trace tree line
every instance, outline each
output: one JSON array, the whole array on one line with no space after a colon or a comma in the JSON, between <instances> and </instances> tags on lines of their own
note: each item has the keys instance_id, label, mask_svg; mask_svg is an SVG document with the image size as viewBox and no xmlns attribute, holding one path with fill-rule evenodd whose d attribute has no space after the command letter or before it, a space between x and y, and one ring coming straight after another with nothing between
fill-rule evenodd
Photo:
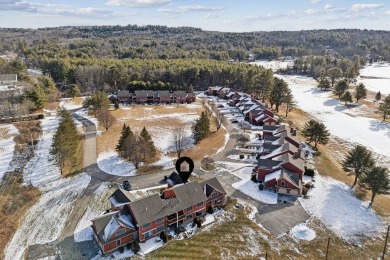
<instances>
[{"instance_id":1,"label":"tree line","mask_svg":"<svg viewBox=\"0 0 390 260\"><path fill-rule=\"evenodd\" d=\"M34 29L0 29L0 50L15 51L33 65L37 57L58 58L87 58L104 57L114 58L167 59L188 58L224 60L228 58L244 60L248 51L254 53L256 58L269 59L277 58L281 56L295 56L326 55L330 49L340 56L352 58L356 54L362 57L369 53L375 59L390 60L390 33L386 31L375 31L348 29L292 31L252 32L244 33L216 32L205 31L198 28L187 27L147 26L129 25L125 26L99 26L65 27Z\"/></svg>"}]
</instances>

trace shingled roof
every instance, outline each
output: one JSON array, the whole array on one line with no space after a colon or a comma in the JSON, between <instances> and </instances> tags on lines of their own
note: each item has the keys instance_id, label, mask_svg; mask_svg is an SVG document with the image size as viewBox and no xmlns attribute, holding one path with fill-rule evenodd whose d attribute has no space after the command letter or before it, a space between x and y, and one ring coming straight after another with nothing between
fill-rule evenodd
<instances>
[{"instance_id":1,"label":"shingled roof","mask_svg":"<svg viewBox=\"0 0 390 260\"><path fill-rule=\"evenodd\" d=\"M120 188L119 188L109 197L109 201L116 207L118 207L136 200L135 196L133 196L130 192Z\"/></svg>"},{"instance_id":2,"label":"shingled roof","mask_svg":"<svg viewBox=\"0 0 390 260\"><path fill-rule=\"evenodd\" d=\"M207 197L212 193L212 189L210 192L210 187L213 188L217 189L219 191L223 194L225 195L227 194L226 192L216 177L209 179L199 183L200 185L206 189L206 195Z\"/></svg>"}]
</instances>

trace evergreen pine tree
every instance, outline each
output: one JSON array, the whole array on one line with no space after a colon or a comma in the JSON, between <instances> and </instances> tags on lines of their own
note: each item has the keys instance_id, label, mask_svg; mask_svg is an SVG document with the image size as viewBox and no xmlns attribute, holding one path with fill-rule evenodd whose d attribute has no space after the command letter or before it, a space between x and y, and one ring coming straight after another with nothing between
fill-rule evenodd
<instances>
[{"instance_id":1,"label":"evergreen pine tree","mask_svg":"<svg viewBox=\"0 0 390 260\"><path fill-rule=\"evenodd\" d=\"M210 131L210 121L205 112L202 112L201 115L192 126L192 131L195 143L196 144L206 137L207 137Z\"/></svg>"},{"instance_id":2,"label":"evergreen pine tree","mask_svg":"<svg viewBox=\"0 0 390 260\"><path fill-rule=\"evenodd\" d=\"M333 93L338 96L338 97L340 100L346 90L348 89L348 83L346 79L339 81L334 88Z\"/></svg>"},{"instance_id":3,"label":"evergreen pine tree","mask_svg":"<svg viewBox=\"0 0 390 260\"><path fill-rule=\"evenodd\" d=\"M380 91L378 92L377 93L375 97L376 100L379 101L381 100L381 92Z\"/></svg>"},{"instance_id":4,"label":"evergreen pine tree","mask_svg":"<svg viewBox=\"0 0 390 260\"><path fill-rule=\"evenodd\" d=\"M154 157L156 154L156 149L153 141L152 138L144 126L140 134L140 136L143 140L144 141L146 146L144 150L144 160L147 154L152 157Z\"/></svg>"},{"instance_id":5,"label":"evergreen pine tree","mask_svg":"<svg viewBox=\"0 0 390 260\"><path fill-rule=\"evenodd\" d=\"M348 91L346 91L342 96L340 100L345 102L345 105L347 105L347 102L352 102L352 96L350 92Z\"/></svg>"},{"instance_id":6,"label":"evergreen pine tree","mask_svg":"<svg viewBox=\"0 0 390 260\"><path fill-rule=\"evenodd\" d=\"M365 174L368 170L374 166L374 161L372 155L372 153L366 148L363 146L359 145L354 148L348 152L348 154L342 163L343 170L350 173L351 174L355 175L355 179L352 188L355 186L359 178L361 178L363 174Z\"/></svg>"},{"instance_id":7,"label":"evergreen pine tree","mask_svg":"<svg viewBox=\"0 0 390 260\"><path fill-rule=\"evenodd\" d=\"M53 138L53 142L51 147L50 154L53 156L57 166L60 168L61 174L63 174L65 169L73 165L77 160L75 151L77 150L80 141L80 137L75 124L69 112L65 110L60 111L61 120L58 127L56 132Z\"/></svg>"},{"instance_id":8,"label":"evergreen pine tree","mask_svg":"<svg viewBox=\"0 0 390 260\"><path fill-rule=\"evenodd\" d=\"M369 206L371 206L374 201L375 197L379 194L383 194L385 195L390 194L390 185L389 172L387 168L383 167L376 166L372 168L364 175L359 183L365 188L369 189L372 193L371 200Z\"/></svg>"},{"instance_id":9,"label":"evergreen pine tree","mask_svg":"<svg viewBox=\"0 0 390 260\"><path fill-rule=\"evenodd\" d=\"M133 135L132 131L131 131L130 127L125 124L124 124L122 128L121 134L120 138L116 147L116 151L120 154L123 150L124 145L125 141L128 137Z\"/></svg>"},{"instance_id":10,"label":"evergreen pine tree","mask_svg":"<svg viewBox=\"0 0 390 260\"><path fill-rule=\"evenodd\" d=\"M390 116L390 96L389 94L379 106L379 111L383 116L383 120L384 122L389 114Z\"/></svg>"},{"instance_id":11,"label":"evergreen pine tree","mask_svg":"<svg viewBox=\"0 0 390 260\"><path fill-rule=\"evenodd\" d=\"M310 143L314 141L315 145L314 147L316 148L318 143L319 144L327 144L330 134L326 127L323 123L318 122L314 120L309 120L311 121L306 122L304 128L302 132L303 136L305 136L307 141Z\"/></svg>"},{"instance_id":12,"label":"evergreen pine tree","mask_svg":"<svg viewBox=\"0 0 390 260\"><path fill-rule=\"evenodd\" d=\"M364 84L361 83L357 85L355 89L355 94L356 102L359 102L360 99L363 99L367 97L367 90Z\"/></svg>"}]
</instances>

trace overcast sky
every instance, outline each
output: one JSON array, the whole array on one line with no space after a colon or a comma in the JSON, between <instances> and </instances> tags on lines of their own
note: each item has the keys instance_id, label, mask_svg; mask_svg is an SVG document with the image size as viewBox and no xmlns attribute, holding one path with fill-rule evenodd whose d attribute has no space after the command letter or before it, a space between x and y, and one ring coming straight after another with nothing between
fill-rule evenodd
<instances>
[{"instance_id":1,"label":"overcast sky","mask_svg":"<svg viewBox=\"0 0 390 260\"><path fill-rule=\"evenodd\" d=\"M210 30L238 32L284 30L319 29L350 28L386 30L390 30L390 0L375 1L327 0L242 0L238 1L228 0L128 0L31 0L0 0L0 27L13 27L34 28L73 25L125 25L130 24L145 25L190 26Z\"/></svg>"}]
</instances>

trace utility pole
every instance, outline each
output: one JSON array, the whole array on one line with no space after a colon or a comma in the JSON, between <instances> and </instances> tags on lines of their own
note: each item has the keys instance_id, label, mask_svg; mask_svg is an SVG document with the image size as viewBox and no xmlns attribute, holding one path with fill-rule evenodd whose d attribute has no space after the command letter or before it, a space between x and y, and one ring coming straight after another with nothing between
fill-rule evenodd
<instances>
[{"instance_id":1,"label":"utility pole","mask_svg":"<svg viewBox=\"0 0 390 260\"><path fill-rule=\"evenodd\" d=\"M330 243L330 237L328 237L327 247L326 252L326 258L324 259L328 260L328 255Z\"/></svg>"},{"instance_id":2,"label":"utility pole","mask_svg":"<svg viewBox=\"0 0 390 260\"><path fill-rule=\"evenodd\" d=\"M386 251L387 243L389 235L390 230L390 226L389 224L387 231L387 233L385 241L383 253L382 258L382 260L384 260L385 254L386 256Z\"/></svg>"}]
</instances>

